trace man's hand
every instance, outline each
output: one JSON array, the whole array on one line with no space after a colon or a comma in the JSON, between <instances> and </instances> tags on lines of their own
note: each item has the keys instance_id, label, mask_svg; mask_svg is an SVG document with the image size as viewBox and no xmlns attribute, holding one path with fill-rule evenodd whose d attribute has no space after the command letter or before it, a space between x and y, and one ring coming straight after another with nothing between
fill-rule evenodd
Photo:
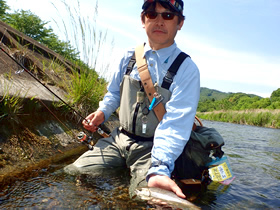
<instances>
[{"instance_id":1,"label":"man's hand","mask_svg":"<svg viewBox=\"0 0 280 210\"><path fill-rule=\"evenodd\" d=\"M98 111L92 113L86 117L86 120L83 120L82 125L83 123L83 127L87 130L91 131L92 132L97 132L95 131L99 128L98 127L105 119L104 113L102 111L98 110Z\"/></svg>"},{"instance_id":2,"label":"man's hand","mask_svg":"<svg viewBox=\"0 0 280 210\"><path fill-rule=\"evenodd\" d=\"M175 193L178 196L182 198L186 198L182 191L176 183L171 179L167 176L161 175L150 175L150 177L148 181L148 187L156 187L171 191Z\"/></svg>"}]
</instances>

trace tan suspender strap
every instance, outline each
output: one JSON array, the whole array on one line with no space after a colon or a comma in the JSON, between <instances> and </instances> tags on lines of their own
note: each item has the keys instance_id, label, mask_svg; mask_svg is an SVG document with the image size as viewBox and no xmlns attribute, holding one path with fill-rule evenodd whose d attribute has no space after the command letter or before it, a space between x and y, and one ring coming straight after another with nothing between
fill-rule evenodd
<instances>
[{"instance_id":1,"label":"tan suspender strap","mask_svg":"<svg viewBox=\"0 0 280 210\"><path fill-rule=\"evenodd\" d=\"M148 97L151 103L154 97L154 93L156 92L150 75L144 54L144 46L143 44L136 47L135 52L136 62L140 78L146 93ZM154 112L156 115L160 123L166 111L162 103L159 103L158 105L153 108Z\"/></svg>"},{"instance_id":2,"label":"tan suspender strap","mask_svg":"<svg viewBox=\"0 0 280 210\"><path fill-rule=\"evenodd\" d=\"M140 78L150 102L152 102L154 95L155 91L156 92L150 75L144 54L144 44L143 44L136 47L135 52L136 62ZM161 103L158 104L158 105L153 108L154 112L156 115L160 123L161 119L162 121L163 116L166 112L164 105ZM201 122L198 117L195 116L195 118L199 123L202 127L203 126ZM193 129L194 131L196 129L196 125L194 122L192 130Z\"/></svg>"}]
</instances>

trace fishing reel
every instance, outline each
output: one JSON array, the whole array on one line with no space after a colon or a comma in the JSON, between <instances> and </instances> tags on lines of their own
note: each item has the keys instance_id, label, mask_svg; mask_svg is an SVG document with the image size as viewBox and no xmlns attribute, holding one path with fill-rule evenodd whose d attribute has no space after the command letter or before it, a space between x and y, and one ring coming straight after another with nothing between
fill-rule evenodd
<instances>
[{"instance_id":1,"label":"fishing reel","mask_svg":"<svg viewBox=\"0 0 280 210\"><path fill-rule=\"evenodd\" d=\"M82 143L88 144L89 151L90 150L92 150L94 146L95 143L92 136L88 135L84 132L79 132L77 136L77 139Z\"/></svg>"}]
</instances>

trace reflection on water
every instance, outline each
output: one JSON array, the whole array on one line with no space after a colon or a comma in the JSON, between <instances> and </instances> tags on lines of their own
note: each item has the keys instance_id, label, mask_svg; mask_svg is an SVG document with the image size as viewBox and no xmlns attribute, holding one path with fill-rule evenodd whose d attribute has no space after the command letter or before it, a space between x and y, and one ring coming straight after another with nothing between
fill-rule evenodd
<instances>
[{"instance_id":1,"label":"reflection on water","mask_svg":"<svg viewBox=\"0 0 280 210\"><path fill-rule=\"evenodd\" d=\"M47 208L47 209L60 207L63 208L85 208L108 209L115 207L122 209L130 209L145 205L145 202L136 202L131 200L128 195L129 174L125 171L116 173L109 173L96 176L88 175L72 176L64 173L62 166L56 167L51 166L48 170L41 171L40 176L35 178L32 178L24 182L18 183L4 190L2 194L0 207L9 208L28 208L32 207Z\"/></svg>"},{"instance_id":2,"label":"reflection on water","mask_svg":"<svg viewBox=\"0 0 280 210\"><path fill-rule=\"evenodd\" d=\"M221 134L224 138L226 142L224 148L225 153L229 157L232 169L237 178L234 181L227 192L218 197L215 203L218 203L220 207L235 208L275 208L280 207L280 181L279 177L280 163L279 159L280 155L280 130L276 129L262 128L258 127L206 121L204 124L209 127L215 127Z\"/></svg>"},{"instance_id":3,"label":"reflection on water","mask_svg":"<svg viewBox=\"0 0 280 210\"><path fill-rule=\"evenodd\" d=\"M195 203L204 209L247 209L280 208L280 130L224 123L203 121L203 124L208 127L213 127L217 129L225 139L225 145L223 149L225 153L228 157L233 171L236 178L230 186L224 186L219 184L213 183L209 186L207 190L201 193ZM17 182L13 185L1 190L0 195L0 208L30 208L34 207L39 208L66 208L121 209L135 209L146 208L149 206L144 202L138 202L130 199L128 195L129 175L127 170L113 173L112 170L106 174L94 176L85 175L81 176L71 176L63 172L63 168L67 163L62 163L59 165L53 165L48 168L41 171L39 176L28 180L24 182Z\"/></svg>"}]
</instances>

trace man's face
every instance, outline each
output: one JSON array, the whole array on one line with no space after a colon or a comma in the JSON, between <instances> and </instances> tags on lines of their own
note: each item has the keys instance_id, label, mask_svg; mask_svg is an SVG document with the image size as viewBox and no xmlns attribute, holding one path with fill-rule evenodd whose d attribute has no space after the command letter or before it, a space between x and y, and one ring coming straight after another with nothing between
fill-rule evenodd
<instances>
[{"instance_id":1,"label":"man's face","mask_svg":"<svg viewBox=\"0 0 280 210\"><path fill-rule=\"evenodd\" d=\"M160 14L154 19L150 19L145 16L145 22L142 21L143 28L145 28L148 38L150 46L153 50L158 50L163 48L168 47L174 43L174 39L176 35L177 31L181 29L184 21L181 21L178 25L178 16L176 16L171 20L164 20ZM166 12L170 12L169 10L163 7L158 3L156 5L155 11L159 13ZM146 11L149 11L149 7L148 10Z\"/></svg>"}]
</instances>

